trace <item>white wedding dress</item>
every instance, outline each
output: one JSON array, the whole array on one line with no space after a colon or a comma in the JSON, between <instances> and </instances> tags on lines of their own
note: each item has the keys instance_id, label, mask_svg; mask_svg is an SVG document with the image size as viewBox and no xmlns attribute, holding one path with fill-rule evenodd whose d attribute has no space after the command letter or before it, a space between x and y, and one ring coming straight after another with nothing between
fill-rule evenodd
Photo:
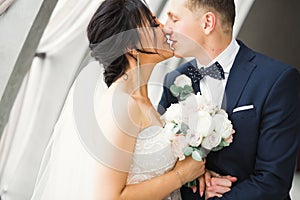
<instances>
[{"instance_id":1,"label":"white wedding dress","mask_svg":"<svg viewBox=\"0 0 300 200\"><path fill-rule=\"evenodd\" d=\"M92 114L87 112L92 101L79 104L80 112L80 117L76 111L77 98L84 97L88 100L95 98L98 99L106 88L104 87L100 76L101 72L98 63L84 69L76 81L69 93L61 115L55 127L53 134L45 151L31 200L63 200L67 199L80 200L94 200L93 191L95 185L96 169L102 158L97 158L97 152L102 151L109 153L106 149L94 149L88 148L91 143L94 146L106 148L104 143L94 143L104 139L93 139L94 135L89 135L90 132L97 132L90 128L95 125L90 123L95 119L89 118ZM151 126L141 131L137 138L133 159L128 176L127 184L135 184L163 174L167 172L173 168L177 160L172 151L171 145L162 128L158 126ZM181 200L180 191L176 190L164 199L173 200ZM97 86L92 97L88 97L87 92L89 88L89 82L97 83ZM86 86L81 89L78 85L82 83ZM82 134L82 128L85 133ZM86 117L86 113L89 117Z\"/></svg>"},{"instance_id":2,"label":"white wedding dress","mask_svg":"<svg viewBox=\"0 0 300 200\"><path fill-rule=\"evenodd\" d=\"M176 158L172 150L171 145L166 135L164 135L161 126L150 126L139 133L137 140L135 149L133 157L133 161L131 166L127 181L128 184L133 184L141 182L163 174L167 172L173 168L177 159ZM170 194L168 197L164 198L164 200L181 200L181 197L179 189Z\"/></svg>"}]
</instances>

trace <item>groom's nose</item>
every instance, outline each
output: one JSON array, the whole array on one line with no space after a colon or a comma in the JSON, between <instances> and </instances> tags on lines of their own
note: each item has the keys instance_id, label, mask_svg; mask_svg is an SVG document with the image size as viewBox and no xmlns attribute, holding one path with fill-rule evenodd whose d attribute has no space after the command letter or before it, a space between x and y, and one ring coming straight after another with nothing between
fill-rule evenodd
<instances>
[{"instance_id":1,"label":"groom's nose","mask_svg":"<svg viewBox=\"0 0 300 200\"><path fill-rule=\"evenodd\" d=\"M164 27L163 30L165 34L170 35L172 34L172 30L170 26L168 26L168 22L167 22Z\"/></svg>"}]
</instances>

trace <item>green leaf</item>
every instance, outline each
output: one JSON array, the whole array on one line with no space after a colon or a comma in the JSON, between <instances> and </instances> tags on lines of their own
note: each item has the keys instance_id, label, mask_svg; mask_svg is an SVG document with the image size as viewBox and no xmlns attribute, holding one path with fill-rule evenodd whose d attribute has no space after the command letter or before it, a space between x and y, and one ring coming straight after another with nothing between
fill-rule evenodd
<instances>
[{"instance_id":1,"label":"green leaf","mask_svg":"<svg viewBox=\"0 0 300 200\"><path fill-rule=\"evenodd\" d=\"M170 90L173 96L178 97L182 91L183 89L180 87L178 87L174 85L173 84L170 88Z\"/></svg>"},{"instance_id":2,"label":"green leaf","mask_svg":"<svg viewBox=\"0 0 300 200\"><path fill-rule=\"evenodd\" d=\"M224 147L222 145L218 145L217 147L212 148L212 151L218 151L222 149Z\"/></svg>"},{"instance_id":3,"label":"green leaf","mask_svg":"<svg viewBox=\"0 0 300 200\"><path fill-rule=\"evenodd\" d=\"M197 181L195 180L191 181L193 182L189 182L185 184L183 185L187 187L197 186Z\"/></svg>"},{"instance_id":4,"label":"green leaf","mask_svg":"<svg viewBox=\"0 0 300 200\"><path fill-rule=\"evenodd\" d=\"M187 85L185 85L183 89L185 92L189 93L193 93L193 88L191 86Z\"/></svg>"},{"instance_id":5,"label":"green leaf","mask_svg":"<svg viewBox=\"0 0 300 200\"><path fill-rule=\"evenodd\" d=\"M186 100L186 97L187 99L190 95L190 93L183 92L181 93L180 94L180 100L182 101Z\"/></svg>"},{"instance_id":6,"label":"green leaf","mask_svg":"<svg viewBox=\"0 0 300 200\"><path fill-rule=\"evenodd\" d=\"M191 153L195 150L191 147L185 147L183 151L183 152L185 156L189 156L193 154Z\"/></svg>"},{"instance_id":7,"label":"green leaf","mask_svg":"<svg viewBox=\"0 0 300 200\"><path fill-rule=\"evenodd\" d=\"M182 121L180 131L183 133L187 133L188 128L189 129L188 125L183 122Z\"/></svg>"},{"instance_id":8,"label":"green leaf","mask_svg":"<svg viewBox=\"0 0 300 200\"><path fill-rule=\"evenodd\" d=\"M197 149L193 151L192 154L192 158L197 161L199 161L199 162L203 160L203 158L201 154L202 154L200 150Z\"/></svg>"}]
</instances>

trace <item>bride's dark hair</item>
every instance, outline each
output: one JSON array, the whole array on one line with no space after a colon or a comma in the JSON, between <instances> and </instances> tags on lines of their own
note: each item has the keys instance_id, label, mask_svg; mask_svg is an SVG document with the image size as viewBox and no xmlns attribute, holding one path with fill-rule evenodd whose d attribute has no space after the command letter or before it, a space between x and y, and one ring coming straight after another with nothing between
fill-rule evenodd
<instances>
[{"instance_id":1,"label":"bride's dark hair","mask_svg":"<svg viewBox=\"0 0 300 200\"><path fill-rule=\"evenodd\" d=\"M139 42L141 45L141 38L138 29L140 28L152 26L157 26L151 12L144 1L138 0L105 0L96 11L91 20L87 28L87 33L90 44L90 47L92 51L92 56L104 66L104 80L108 87L118 78L124 74L129 64L128 60L125 54L131 49L136 49L141 52L146 53L150 53L136 47Z\"/></svg>"}]
</instances>

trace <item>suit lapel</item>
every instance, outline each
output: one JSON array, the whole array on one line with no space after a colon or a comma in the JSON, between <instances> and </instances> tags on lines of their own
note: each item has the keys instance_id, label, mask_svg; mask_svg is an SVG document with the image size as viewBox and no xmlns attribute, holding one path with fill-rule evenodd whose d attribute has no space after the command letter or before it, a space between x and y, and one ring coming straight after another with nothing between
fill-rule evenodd
<instances>
[{"instance_id":1,"label":"suit lapel","mask_svg":"<svg viewBox=\"0 0 300 200\"><path fill-rule=\"evenodd\" d=\"M240 49L237 55L233 65L230 71L225 90L222 106L228 113L230 116L232 113L232 111L236 105L252 73L256 66L255 64L250 61L255 57L255 56L254 52L248 48L242 43L238 41L240 45Z\"/></svg>"}]
</instances>

